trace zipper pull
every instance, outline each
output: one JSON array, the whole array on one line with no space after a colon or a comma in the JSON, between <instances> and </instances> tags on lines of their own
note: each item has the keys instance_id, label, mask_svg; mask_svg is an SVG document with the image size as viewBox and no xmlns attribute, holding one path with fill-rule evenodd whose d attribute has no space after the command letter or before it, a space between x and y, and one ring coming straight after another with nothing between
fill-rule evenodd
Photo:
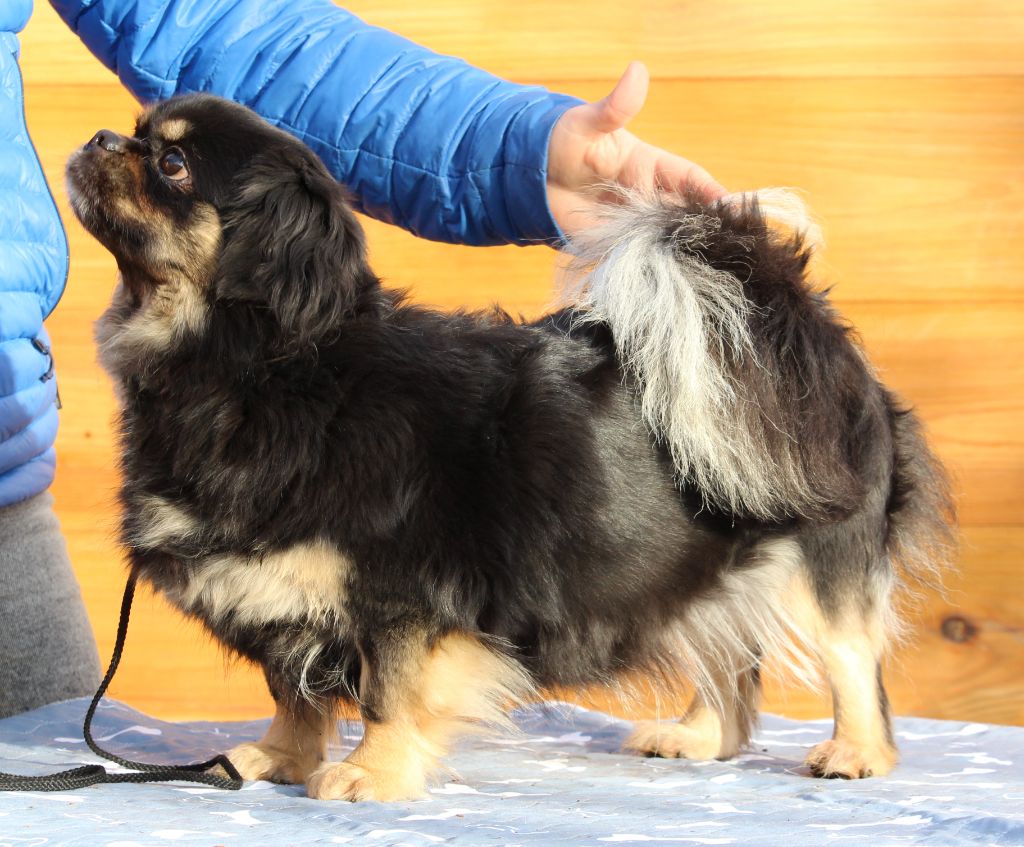
<instances>
[{"instance_id":1,"label":"zipper pull","mask_svg":"<svg viewBox=\"0 0 1024 847\"><path fill-rule=\"evenodd\" d=\"M49 360L49 366L47 371L40 377L40 381L44 383L55 377L55 363L51 348L38 338L33 338L31 342L34 348L43 355L47 356ZM55 405L58 410L62 409L62 403L59 390L59 385L55 386L56 394Z\"/></svg>"}]
</instances>

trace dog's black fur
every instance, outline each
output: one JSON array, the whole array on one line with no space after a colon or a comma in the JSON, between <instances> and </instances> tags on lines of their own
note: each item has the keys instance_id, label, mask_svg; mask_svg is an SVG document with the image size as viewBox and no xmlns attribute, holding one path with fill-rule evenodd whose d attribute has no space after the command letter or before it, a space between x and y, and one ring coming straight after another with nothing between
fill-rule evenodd
<instances>
[{"instance_id":1,"label":"dog's black fur","mask_svg":"<svg viewBox=\"0 0 1024 847\"><path fill-rule=\"evenodd\" d=\"M433 645L452 633L467 633L522 665L538 686L607 682L626 670L672 665L665 641L696 603L715 604L725 584L763 566L765 545L782 540L795 544L824 627L848 614L883 617L899 534L941 533L941 522L928 516L943 504L931 461L911 419L875 378L829 305L804 279L808 254L799 240L775 237L755 205L690 204L674 211L719 219L718 236L700 245L700 260L743 279L761 371L745 377L751 398L799 448L819 503L769 520L713 502L677 471L667 447L639 415L635 375L624 375L609 326L578 321L572 308L523 325L502 314L441 314L382 288L367 263L363 236L340 187L308 149L240 107L203 95L164 102L142 118L132 139L109 134L83 148L68 168L74 206L84 224L117 256L123 287L99 329L105 357L122 394L123 539L138 575L175 600L207 561L227 557L250 563L253 580L260 580L259 562L305 543L324 543L344 560L344 612L253 621L228 607L178 603L228 646L263 667L275 698L352 699L356 690L367 721L387 721L393 708L361 666L386 667L389 653L411 628ZM154 306L160 292L173 311L187 298L199 318L118 348L127 324ZM159 127L176 119L188 128L176 145L189 164L187 186L161 174ZM179 533L153 530L153 501L189 517ZM201 210L220 242L205 256L194 224ZM886 734L889 721L880 680L876 698ZM116 197L140 210L135 217L115 208Z\"/></svg>"}]
</instances>

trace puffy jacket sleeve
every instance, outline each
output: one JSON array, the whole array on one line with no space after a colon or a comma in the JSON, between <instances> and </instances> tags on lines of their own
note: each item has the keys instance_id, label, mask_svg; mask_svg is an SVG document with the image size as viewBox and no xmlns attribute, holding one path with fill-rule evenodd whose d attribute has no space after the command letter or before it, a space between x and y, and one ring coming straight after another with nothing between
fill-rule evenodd
<instances>
[{"instance_id":1,"label":"puffy jacket sleeve","mask_svg":"<svg viewBox=\"0 0 1024 847\"><path fill-rule=\"evenodd\" d=\"M186 92L210 92L241 102L310 145L369 215L396 224L426 238L477 245L558 241L561 236L548 208L545 184L548 140L556 119L578 100L543 89L506 82L452 57L437 55L387 31L369 25L326 0L50 0L58 12L100 60L110 67L140 100L147 102Z\"/></svg>"},{"instance_id":2,"label":"puffy jacket sleeve","mask_svg":"<svg viewBox=\"0 0 1024 847\"><path fill-rule=\"evenodd\" d=\"M55 464L54 442L57 430L56 387L49 350L49 339L42 325L42 316L38 295L18 292L0 292L0 508L27 498L46 489L53 481Z\"/></svg>"}]
</instances>

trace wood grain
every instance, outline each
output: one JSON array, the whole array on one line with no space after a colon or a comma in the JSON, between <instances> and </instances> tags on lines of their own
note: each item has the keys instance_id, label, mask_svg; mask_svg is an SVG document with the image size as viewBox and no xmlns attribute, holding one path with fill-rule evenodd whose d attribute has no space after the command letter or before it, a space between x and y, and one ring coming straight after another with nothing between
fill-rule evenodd
<instances>
[{"instance_id":1,"label":"wood grain","mask_svg":"<svg viewBox=\"0 0 1024 847\"><path fill-rule=\"evenodd\" d=\"M884 4L880 2L691 3L589 4L584 16L576 3L516 4L446 0L423 7L404 0L348 5L372 20L511 77L535 81L589 99L604 95L627 58L643 57L659 76L635 128L646 140L689 155L734 189L781 184L799 186L825 224L828 246L815 267L822 285L829 284L887 382L918 408L955 478L964 526L964 549L949 599L929 598L915 616L914 637L893 659L890 688L897 711L956 719L1024 723L1024 604L1019 578L1024 542L1021 514L1024 467L1024 89L1020 4L1011 2ZM62 172L67 155L100 128L128 129L137 106L41 1L22 40L29 128L66 219L72 254L71 276L61 306L47 322L56 344L63 408L56 493L58 509L103 654L111 646L124 569L113 533L117 481L110 424L115 408L107 380L96 366L90 326L110 296L114 262L67 214ZM225 676L226 658L196 629L144 592L137 606L124 665L112 693L163 718L210 718L265 716L271 709L258 674L242 667ZM370 220L367 224L374 265L390 284L411 287L414 299L444 307L501 305L534 317L552 300L556 255L545 248L480 250L430 243ZM824 716L828 705L820 698L774 686L767 707L796 716ZM624 709L599 693L595 702ZM631 709L650 714L650 702Z\"/></svg>"},{"instance_id":2,"label":"wood grain","mask_svg":"<svg viewBox=\"0 0 1024 847\"><path fill-rule=\"evenodd\" d=\"M719 0L712 2L657 0L624 3L613 0L593 0L585 5L570 1L522 0L513 4L503 0L437 0L426 5L402 0L358 0L339 4L373 24L387 28L439 52L459 56L504 78L534 82L555 78L603 80L617 76L631 59L643 58L656 76L681 78L890 77L989 76L1024 71L1024 8L1015 0L888 2L884 0L788 0L784 3L766 3L759 0ZM70 79L85 82L107 82L110 72L86 58L85 47L68 41L59 24L38 30L39 53L25 56L25 70L38 80L64 84Z\"/></svg>"},{"instance_id":3,"label":"wood grain","mask_svg":"<svg viewBox=\"0 0 1024 847\"><path fill-rule=\"evenodd\" d=\"M643 137L660 146L680 150L705 165L728 186L739 191L767 185L798 186L823 224L828 247L820 272L842 300L931 301L1021 300L1020 268L1024 233L1024 78L1004 77L985 80L783 80L655 81L647 107L634 126ZM512 310L536 313L550 298L553 262L548 250L510 247L473 250L418 240L395 227L371 225L373 260L381 275L398 285L413 285L419 298L446 306L465 302L482 305L499 298ZM63 196L63 164L69 153L103 127L129 131L139 107L127 92L112 83L105 85L32 85L27 104L32 131L52 185ZM550 86L589 98L601 97L605 84L552 80ZM93 263L95 251L75 261ZM27 42L23 53L33 53L34 42Z\"/></svg>"}]
</instances>

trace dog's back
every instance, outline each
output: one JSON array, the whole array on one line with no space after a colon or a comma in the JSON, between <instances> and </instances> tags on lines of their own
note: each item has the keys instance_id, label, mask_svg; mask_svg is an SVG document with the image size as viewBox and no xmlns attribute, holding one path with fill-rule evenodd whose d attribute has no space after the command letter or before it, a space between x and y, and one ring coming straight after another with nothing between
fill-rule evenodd
<instances>
[{"instance_id":1,"label":"dog's back","mask_svg":"<svg viewBox=\"0 0 1024 847\"><path fill-rule=\"evenodd\" d=\"M808 764L822 775L858 776L887 772L896 759L879 662L890 640L900 632L893 594L908 577L932 582L952 548L952 507L943 471L923 439L917 419L881 385L848 328L806 277L811 250L804 233L811 225L793 198L771 192L707 205L626 196L621 206L608 208L604 223L575 242L576 261L567 291L576 325L606 327L651 435L671 457L679 489L702 509L737 530L743 526L757 540L723 565L715 588L688 606L665 650L678 652L697 684L698 696L681 725L642 725L631 744L640 750L670 755L731 755L746 740L755 713L761 660L778 658L807 679L813 659L822 663L836 702L836 737L812 751Z\"/></svg>"}]
</instances>

